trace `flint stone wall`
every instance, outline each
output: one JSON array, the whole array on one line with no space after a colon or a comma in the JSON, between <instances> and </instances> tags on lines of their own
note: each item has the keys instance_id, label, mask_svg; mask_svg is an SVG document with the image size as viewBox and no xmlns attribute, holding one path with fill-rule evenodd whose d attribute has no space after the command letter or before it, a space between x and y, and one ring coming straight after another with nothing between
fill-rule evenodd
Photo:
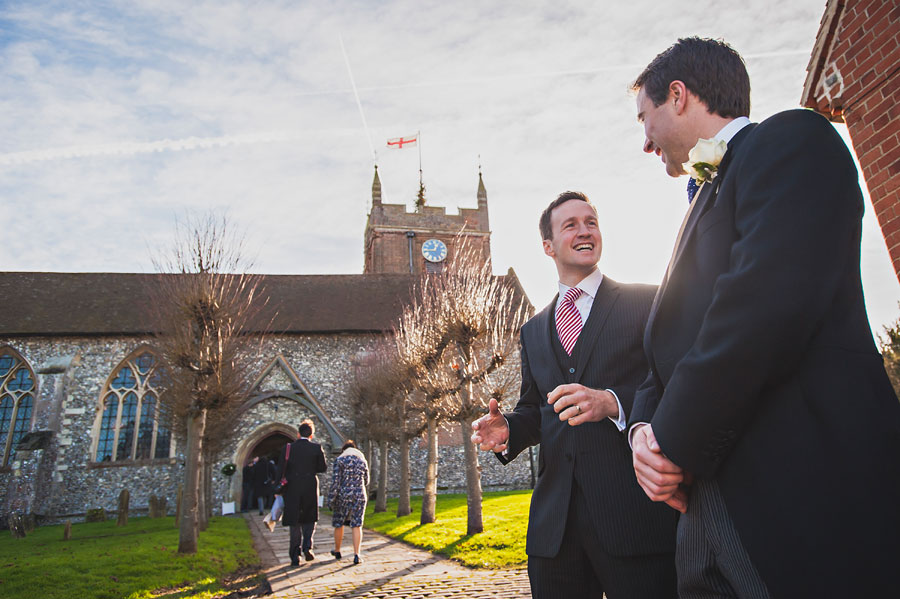
<instances>
[{"instance_id":1,"label":"flint stone wall","mask_svg":"<svg viewBox=\"0 0 900 599\"><path fill-rule=\"evenodd\" d=\"M12 505L26 505L46 522L82 517L89 508L101 508L114 512L121 489L129 489L133 513L147 513L151 493L167 499L170 515L174 510L177 488L183 476L183 442L173 436L174 449L172 458L98 463L93 461L101 404L100 395L108 378L124 359L141 346L153 344L149 337L34 337L0 338L0 347L8 345L18 351L36 373L35 407L31 430L49 430L54 433L50 447L15 463L0 469L0 494L8 499L0 508L7 512ZM369 350L378 336L371 334L281 335L265 337L250 367L260 374L280 355L295 375L299 378L343 437L360 438L350 406L349 391L353 359L362 351ZM267 396L242 414L233 439L212 466L214 514L220 510L222 502L240 501L240 463L234 477L221 475L221 467L250 449L245 441L256 431L276 424L292 431L306 417L316 422L316 441L323 444L330 470L320 477L321 494L328 493L331 463L339 449L324 423L299 401L278 395L279 391L298 393L292 377L277 366L261 381L256 393ZM531 468L526 453L505 468L490 454L479 452L485 490L531 487ZM442 490L459 491L466 487L462 445L453 445L440 448L439 485ZM424 443L411 443L410 471L413 489L422 489L426 453ZM394 447L389 456L390 494L396 495L399 481L399 455ZM372 459L372 475L376 479L377 461ZM21 497L23 488L31 490L28 497Z\"/></svg>"}]
</instances>

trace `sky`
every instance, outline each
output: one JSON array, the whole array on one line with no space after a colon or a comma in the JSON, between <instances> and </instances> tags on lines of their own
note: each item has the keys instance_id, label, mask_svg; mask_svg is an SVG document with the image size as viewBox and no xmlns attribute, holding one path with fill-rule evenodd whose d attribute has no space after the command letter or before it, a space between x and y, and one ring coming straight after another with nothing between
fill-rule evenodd
<instances>
[{"instance_id":1,"label":"sky","mask_svg":"<svg viewBox=\"0 0 900 599\"><path fill-rule=\"evenodd\" d=\"M642 153L643 134L628 85L655 55L682 36L697 35L726 39L744 56L752 82L752 120L797 107L825 0L696 0L684 7L652 0L602 1L337 0L333 1L88 1L0 0L0 199L7 222L0 250L0 271L153 272L153 258L172 244L176 219L214 209L243 229L256 272L276 274L362 273L364 228L371 199L373 164L378 164L385 203L413 203L417 190L420 149L428 203L455 213L458 207L475 207L479 167L488 193L494 272L514 268L533 304L543 307L556 293L556 269L542 251L536 223L543 208L564 189L584 190L598 207L604 239L603 272L620 282L660 282L685 210L684 179L668 178L658 157ZM861 270L873 330L897 320L900 288L866 194ZM418 149L388 149L386 139L421 133Z\"/></svg>"}]
</instances>

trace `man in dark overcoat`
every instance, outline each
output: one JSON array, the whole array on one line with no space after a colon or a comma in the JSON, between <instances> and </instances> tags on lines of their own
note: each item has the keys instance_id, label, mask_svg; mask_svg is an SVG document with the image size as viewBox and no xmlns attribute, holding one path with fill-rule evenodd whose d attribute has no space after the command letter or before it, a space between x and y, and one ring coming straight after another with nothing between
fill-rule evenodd
<instances>
[{"instance_id":1,"label":"man in dark overcoat","mask_svg":"<svg viewBox=\"0 0 900 599\"><path fill-rule=\"evenodd\" d=\"M292 566L298 566L301 550L307 562L315 559L312 549L315 526L318 519L318 505L319 487L317 474L326 472L325 456L321 446L311 441L315 428L312 420L304 420L298 427L300 438L291 444L286 466L283 470L287 485L283 493L285 503L282 524L290 527L290 538L289 553ZM279 473L284 462L284 456L282 456Z\"/></svg>"}]
</instances>

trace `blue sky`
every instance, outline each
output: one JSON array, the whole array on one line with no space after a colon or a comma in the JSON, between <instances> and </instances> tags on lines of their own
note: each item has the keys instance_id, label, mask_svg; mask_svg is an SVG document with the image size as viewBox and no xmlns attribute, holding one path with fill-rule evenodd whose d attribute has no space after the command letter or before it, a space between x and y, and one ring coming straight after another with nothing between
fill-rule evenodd
<instances>
[{"instance_id":1,"label":"blue sky","mask_svg":"<svg viewBox=\"0 0 900 599\"><path fill-rule=\"evenodd\" d=\"M605 243L602 270L620 281L659 282L685 209L682 179L668 179L657 158L640 152L643 136L627 86L646 63L678 37L693 34L725 38L745 56L751 78L754 121L797 105L825 0L697 0L685 8L649 0L622 2L444 2L423 0L306 2L187 2L0 1L0 195L12 232L0 247L0 268L7 270L152 272L151 255L172 240L175 218L188 210L223 209L244 227L259 273L361 273L363 231L370 198L374 146L387 202L412 204L417 188L417 150L387 150L386 139L421 131L423 166L429 204L474 208L479 162L488 191L495 272L514 267L535 305L544 305L555 292L555 269L541 251L535 222L542 208L563 189L585 190L599 208ZM870 316L874 329L897 318L900 289L869 204L865 221L862 268ZM363 127L346 64L350 63L368 128Z\"/></svg>"}]
</instances>

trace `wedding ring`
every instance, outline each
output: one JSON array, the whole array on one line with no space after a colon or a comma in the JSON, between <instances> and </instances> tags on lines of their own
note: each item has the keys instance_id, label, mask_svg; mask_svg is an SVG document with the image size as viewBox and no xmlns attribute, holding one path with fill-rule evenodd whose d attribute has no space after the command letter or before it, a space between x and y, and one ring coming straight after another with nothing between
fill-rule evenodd
<instances>
[{"instance_id":1,"label":"wedding ring","mask_svg":"<svg viewBox=\"0 0 900 599\"><path fill-rule=\"evenodd\" d=\"M582 410L579 404L575 404L577 405L575 406L577 410L577 415L580 415L582 411Z\"/></svg>"}]
</instances>

